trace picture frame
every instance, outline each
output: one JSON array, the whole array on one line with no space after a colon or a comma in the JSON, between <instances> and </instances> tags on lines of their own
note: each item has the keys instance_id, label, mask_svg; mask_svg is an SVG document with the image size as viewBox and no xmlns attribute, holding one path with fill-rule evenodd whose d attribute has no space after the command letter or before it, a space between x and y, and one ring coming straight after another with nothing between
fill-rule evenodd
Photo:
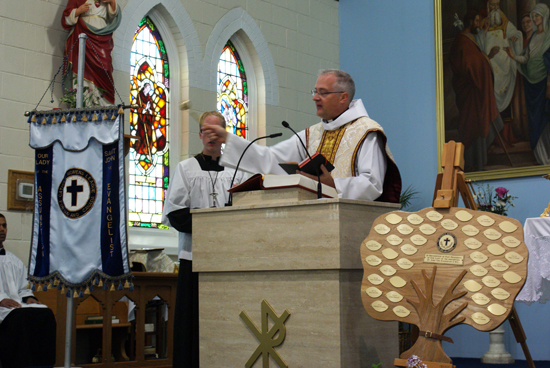
<instances>
[{"instance_id":1,"label":"picture frame","mask_svg":"<svg viewBox=\"0 0 550 368\"><path fill-rule=\"evenodd\" d=\"M456 51L457 45L452 46L456 36L460 31L456 26L458 17L461 21L466 13L484 12L483 7L489 9L488 1L498 2L498 0L434 0L434 17L436 80L436 102L438 165L441 173L443 146L449 140L460 142L468 140L466 128L468 120L464 118L469 110L462 105L462 111L457 107L457 95L466 94L457 87L458 94L454 91L453 80L453 73L451 61L456 60ZM501 101L497 107L498 113L502 120L503 129L488 128L501 133L512 132L509 143L507 135L497 142L498 136L494 137L493 143L485 143L487 159L486 163L481 167L468 166L468 157L464 170L467 179L476 180L485 180L542 175L550 172L550 164L540 164L529 141L528 129L530 122L528 114L521 115L514 110L520 98L514 97L514 105L510 102L507 108L500 110L507 103ZM518 18L525 14L525 10L533 6L533 0L500 0L499 7L504 14L509 14L508 22L515 26ZM524 133L514 137L515 131L520 129L521 124ZM521 72L516 72L516 79L522 79ZM543 3L550 6L550 0L542 0ZM465 151L472 151L470 142ZM500 54L500 60L505 59L506 54ZM491 118L486 120L485 124L492 124ZM521 34L526 35L521 29L516 28ZM507 124L507 132L502 131ZM487 137L484 141L489 141L492 137ZM488 61L492 67L494 61ZM495 100L499 99L495 92ZM508 46L512 43L509 39ZM517 88L518 94L521 89ZM461 81L458 76L456 80ZM483 139L477 137L478 141Z\"/></svg>"}]
</instances>

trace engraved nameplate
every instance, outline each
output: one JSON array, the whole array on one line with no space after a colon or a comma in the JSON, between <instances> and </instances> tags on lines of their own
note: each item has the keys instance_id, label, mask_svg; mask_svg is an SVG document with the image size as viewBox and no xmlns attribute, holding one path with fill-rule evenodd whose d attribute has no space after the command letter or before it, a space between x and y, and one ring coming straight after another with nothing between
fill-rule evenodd
<instances>
[{"instance_id":1,"label":"engraved nameplate","mask_svg":"<svg viewBox=\"0 0 550 368\"><path fill-rule=\"evenodd\" d=\"M424 256L424 263L440 264L457 265L464 265L464 256L460 255L442 254L434 254L426 253Z\"/></svg>"}]
</instances>

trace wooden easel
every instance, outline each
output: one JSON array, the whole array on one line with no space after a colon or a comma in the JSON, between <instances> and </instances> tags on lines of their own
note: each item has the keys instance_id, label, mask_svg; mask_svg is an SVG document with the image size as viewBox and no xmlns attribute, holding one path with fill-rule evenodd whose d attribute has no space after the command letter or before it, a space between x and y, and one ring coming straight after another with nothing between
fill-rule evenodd
<instances>
[{"instance_id":1,"label":"wooden easel","mask_svg":"<svg viewBox=\"0 0 550 368\"><path fill-rule=\"evenodd\" d=\"M458 192L462 197L465 207L473 210L477 210L477 206L474 200L471 192L466 183L465 176L463 171L464 165L464 144L451 141L444 145L442 161L443 172L437 175L432 206L435 208L444 208L457 207L458 203Z\"/></svg>"},{"instance_id":2,"label":"wooden easel","mask_svg":"<svg viewBox=\"0 0 550 368\"><path fill-rule=\"evenodd\" d=\"M442 161L443 172L438 174L434 191L433 204L433 208L445 208L456 207L458 203L458 192L462 197L465 207L473 210L477 210L477 206L473 198L472 193L466 182L463 170L464 166L464 144L451 141L444 145ZM535 368L535 366L526 342L526 336L515 307L513 307L508 317L513 332L516 340L521 346L527 361L529 368ZM441 365L434 365L433 367L438 367ZM429 368L433 366L427 364Z\"/></svg>"}]
</instances>

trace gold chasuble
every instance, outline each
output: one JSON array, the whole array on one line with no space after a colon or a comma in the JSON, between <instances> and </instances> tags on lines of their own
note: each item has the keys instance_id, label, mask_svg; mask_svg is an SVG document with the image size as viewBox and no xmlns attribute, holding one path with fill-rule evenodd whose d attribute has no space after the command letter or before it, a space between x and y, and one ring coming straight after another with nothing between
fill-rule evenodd
<instances>
[{"instance_id":1,"label":"gold chasuble","mask_svg":"<svg viewBox=\"0 0 550 368\"><path fill-rule=\"evenodd\" d=\"M324 130L321 122L313 126L306 130L306 141L308 151L310 155L316 152L320 152L333 164L335 168L331 173L334 178L342 178L355 176L355 163L358 150L368 133L375 131L380 131L383 135L383 131L378 123L371 119L366 117L362 117L333 130Z\"/></svg>"},{"instance_id":2,"label":"gold chasuble","mask_svg":"<svg viewBox=\"0 0 550 368\"><path fill-rule=\"evenodd\" d=\"M323 154L335 167L331 174L333 178L343 178L356 176L356 164L357 154L363 142L369 133L374 132L379 134L383 137L388 167L384 182L384 192L377 200L397 203L399 200L399 194L401 190L401 181L399 173L391 152L386 144L386 138L382 128L378 123L371 119L363 116L334 130L324 130L322 122L316 124L306 130L306 144L308 152L312 155L316 152Z\"/></svg>"}]
</instances>

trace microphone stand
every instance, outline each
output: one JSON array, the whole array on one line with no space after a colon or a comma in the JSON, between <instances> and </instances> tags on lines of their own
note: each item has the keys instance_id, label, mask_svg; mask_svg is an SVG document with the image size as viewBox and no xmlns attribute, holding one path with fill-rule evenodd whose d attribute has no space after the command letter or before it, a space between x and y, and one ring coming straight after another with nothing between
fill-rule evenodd
<instances>
[{"instance_id":1,"label":"microphone stand","mask_svg":"<svg viewBox=\"0 0 550 368\"><path fill-rule=\"evenodd\" d=\"M275 133L270 135L259 137L253 140L246 146L241 155L239 159L235 168L235 171L230 184L230 188L232 188L235 180L238 169L242 159L243 158L245 153L252 144L261 139L272 138L274 138L282 136L282 133L278 132L280 133ZM225 206L232 206L232 193L230 192L229 194L228 201Z\"/></svg>"},{"instance_id":2,"label":"microphone stand","mask_svg":"<svg viewBox=\"0 0 550 368\"><path fill-rule=\"evenodd\" d=\"M288 122L284 121L282 121L283 128L284 127L290 129L298 139L300 142L311 162L313 160L300 136L291 128ZM322 188L319 170L319 168L316 168L317 178L318 179L317 192L318 199L322 199Z\"/></svg>"}]
</instances>

